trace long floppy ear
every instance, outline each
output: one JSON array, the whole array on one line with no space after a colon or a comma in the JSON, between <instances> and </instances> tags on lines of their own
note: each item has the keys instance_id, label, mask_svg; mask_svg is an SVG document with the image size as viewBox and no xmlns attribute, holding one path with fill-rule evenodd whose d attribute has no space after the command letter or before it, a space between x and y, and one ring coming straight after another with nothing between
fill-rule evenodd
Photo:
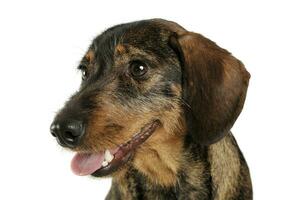
<instances>
[{"instance_id":1,"label":"long floppy ear","mask_svg":"<svg viewBox=\"0 0 301 200\"><path fill-rule=\"evenodd\" d=\"M228 51L219 47L213 42L199 34L191 32L185 32L180 35L176 34L170 37L170 44L174 50L178 53L182 66L182 77L183 99L187 105L185 108L185 115L189 134L192 134L192 138L203 145L208 145L216 142L222 138L227 134L241 112L244 102L250 76L240 61L232 56Z\"/></svg>"}]
</instances>

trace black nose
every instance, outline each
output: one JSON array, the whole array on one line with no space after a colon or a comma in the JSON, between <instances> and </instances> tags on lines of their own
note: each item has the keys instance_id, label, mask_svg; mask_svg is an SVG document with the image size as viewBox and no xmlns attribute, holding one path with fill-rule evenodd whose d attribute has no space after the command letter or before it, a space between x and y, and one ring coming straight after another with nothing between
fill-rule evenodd
<instances>
[{"instance_id":1,"label":"black nose","mask_svg":"<svg viewBox=\"0 0 301 200\"><path fill-rule=\"evenodd\" d=\"M53 136L57 138L58 143L63 146L73 148L77 146L80 142L84 134L84 127L83 122L75 120L57 120L52 123L50 127L50 131Z\"/></svg>"}]
</instances>

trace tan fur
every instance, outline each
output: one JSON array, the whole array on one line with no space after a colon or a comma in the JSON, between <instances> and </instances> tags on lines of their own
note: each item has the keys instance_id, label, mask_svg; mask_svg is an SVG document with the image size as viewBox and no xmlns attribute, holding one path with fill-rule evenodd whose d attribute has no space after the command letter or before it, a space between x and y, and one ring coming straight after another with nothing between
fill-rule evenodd
<instances>
[{"instance_id":1,"label":"tan fur","mask_svg":"<svg viewBox=\"0 0 301 200\"><path fill-rule=\"evenodd\" d=\"M181 115L181 110L179 105L176 101L173 106L173 110L164 110L160 112L160 116L159 118L163 125L161 129L156 131L146 142L146 143L136 150L136 152L133 165L154 183L154 184L164 186L170 186L175 185L177 180L176 178L178 170L182 162L184 135L185 129L185 125L183 119Z\"/></svg>"},{"instance_id":2,"label":"tan fur","mask_svg":"<svg viewBox=\"0 0 301 200\"><path fill-rule=\"evenodd\" d=\"M181 96L182 92L182 88L180 84L173 84L172 83L171 88L172 93L176 95L177 96Z\"/></svg>"},{"instance_id":3,"label":"tan fur","mask_svg":"<svg viewBox=\"0 0 301 200\"><path fill-rule=\"evenodd\" d=\"M225 50L200 34L189 32L175 22L158 19L153 19L148 23L136 24L115 33L110 31L101 36L106 38L95 41L82 60L79 69L84 69L87 75L83 77L83 81L80 91L72 98L64 111L66 116L83 113L85 133L76 147L71 149L78 152L97 153L102 152L106 149L113 149L127 142L147 124L157 119L161 124L145 142L138 146L129 153L129 160L109 175L113 177L112 187L107 199L212 199L216 200L235 199L250 199L252 195L251 183L248 168L231 134L227 134L241 111L246 93L249 76L242 63ZM148 68L148 72L138 77L134 75L132 63L138 60ZM78 108L79 112L69 112L74 108ZM105 47L96 48L101 45ZM95 47L95 52L91 48Z\"/></svg>"},{"instance_id":4,"label":"tan fur","mask_svg":"<svg viewBox=\"0 0 301 200\"><path fill-rule=\"evenodd\" d=\"M107 105L106 108L111 112L101 111L96 111L91 121L88 131L88 136L85 142L85 146L94 147L95 150L101 148L101 150L114 147L114 144L122 144L128 140L156 115L164 125L159 129L141 146L135 151L135 155L133 161L134 166L153 182L153 183L164 186L168 186L176 184L176 174L181 162L182 148L184 139L183 130L183 122L181 122L180 113L180 108L175 105L175 110L171 111L163 111L160 113L153 112L144 108L137 113L137 111L132 114L117 105ZM125 127L124 130L116 132L108 133L104 132L106 120ZM142 118L138 122L136 117L140 112L144 113ZM116 173L117 177L122 175Z\"/></svg>"},{"instance_id":5,"label":"tan fur","mask_svg":"<svg viewBox=\"0 0 301 200\"><path fill-rule=\"evenodd\" d=\"M216 200L220 200L229 199L237 193L236 189L238 188L240 171L240 163L238 150L234 147L230 134L218 142L214 144L209 147L209 161L211 165L211 174L213 182L216 195Z\"/></svg>"},{"instance_id":6,"label":"tan fur","mask_svg":"<svg viewBox=\"0 0 301 200\"><path fill-rule=\"evenodd\" d=\"M86 53L85 57L89 63L93 63L95 58L95 54L94 51L90 50Z\"/></svg>"},{"instance_id":7,"label":"tan fur","mask_svg":"<svg viewBox=\"0 0 301 200\"><path fill-rule=\"evenodd\" d=\"M154 119L158 119L162 122L162 127L156 131L145 143L136 150L133 160L133 165L154 183L158 185L165 186L175 185L177 181L176 176L179 167L182 162L182 149L184 138L185 127L181 112L180 102L176 100L171 101L165 98L159 97L153 100L154 103L146 103L143 105L133 105L135 109L129 108L114 101L113 93L115 84L113 81L106 89L105 93L98 96L99 100L103 104L97 109L92 114L87 131L87 136L83 146L94 151L104 150L106 148L112 148L127 141L146 124ZM117 45L115 53L115 67L121 66L129 60L133 55L142 54L147 54L131 46ZM156 83L160 77L155 76L141 89L146 90ZM124 128L122 130L112 131L108 132L106 128L108 124L114 124ZM171 90L175 95L180 97L181 93L181 85L172 85ZM114 174L119 180L123 180L124 170L122 169ZM168 109L159 109L165 106L171 107ZM136 116L143 116L138 121Z\"/></svg>"},{"instance_id":8,"label":"tan fur","mask_svg":"<svg viewBox=\"0 0 301 200\"><path fill-rule=\"evenodd\" d=\"M120 54L124 54L126 51L126 49L124 45L118 44L115 49L115 53Z\"/></svg>"},{"instance_id":9,"label":"tan fur","mask_svg":"<svg viewBox=\"0 0 301 200\"><path fill-rule=\"evenodd\" d=\"M157 131L149 140L149 141L136 151L136 155L134 159L134 166L153 182L154 184L164 186L174 186L177 181L177 172L180 166L183 149L183 136L177 135L171 135L162 129Z\"/></svg>"}]
</instances>

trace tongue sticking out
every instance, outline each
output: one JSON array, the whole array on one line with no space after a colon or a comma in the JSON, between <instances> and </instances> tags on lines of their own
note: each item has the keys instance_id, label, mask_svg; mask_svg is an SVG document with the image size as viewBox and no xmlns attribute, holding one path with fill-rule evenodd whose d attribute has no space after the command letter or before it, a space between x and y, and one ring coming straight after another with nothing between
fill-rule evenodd
<instances>
[{"instance_id":1,"label":"tongue sticking out","mask_svg":"<svg viewBox=\"0 0 301 200\"><path fill-rule=\"evenodd\" d=\"M82 176L91 174L100 168L101 168L102 164L102 163L104 160L104 153L102 152L100 153L89 154L87 153L77 153L74 157L71 162L71 168L74 174Z\"/></svg>"},{"instance_id":2,"label":"tongue sticking out","mask_svg":"<svg viewBox=\"0 0 301 200\"><path fill-rule=\"evenodd\" d=\"M74 157L71 162L71 168L74 174L82 176L86 175L101 176L105 176L115 171L123 164L127 162L130 156L132 151L136 149L137 147L148 139L160 124L160 120L156 120L148 124L141 129L141 131L136 134L129 140L116 148L112 149L106 149L105 152L95 153L77 153Z\"/></svg>"}]
</instances>

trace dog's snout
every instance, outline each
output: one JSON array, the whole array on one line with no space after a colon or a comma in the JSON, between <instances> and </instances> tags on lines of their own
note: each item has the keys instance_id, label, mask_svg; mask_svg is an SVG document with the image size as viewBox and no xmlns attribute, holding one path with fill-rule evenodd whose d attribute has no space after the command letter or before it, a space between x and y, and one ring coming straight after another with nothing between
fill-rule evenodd
<instances>
[{"instance_id":1,"label":"dog's snout","mask_svg":"<svg viewBox=\"0 0 301 200\"><path fill-rule=\"evenodd\" d=\"M72 148L76 147L80 142L83 136L85 131L84 129L84 125L82 121L72 120L67 121L65 120L56 120L51 124L50 129L51 134L55 137L56 137L60 145Z\"/></svg>"}]
</instances>

